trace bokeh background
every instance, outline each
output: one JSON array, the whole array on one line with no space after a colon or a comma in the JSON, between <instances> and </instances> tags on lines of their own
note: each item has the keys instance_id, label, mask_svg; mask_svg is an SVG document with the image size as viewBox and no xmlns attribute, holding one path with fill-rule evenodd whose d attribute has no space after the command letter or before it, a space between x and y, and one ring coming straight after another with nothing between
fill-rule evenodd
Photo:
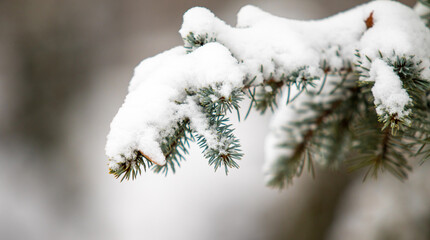
<instances>
[{"instance_id":1,"label":"bokeh background","mask_svg":"<svg viewBox=\"0 0 430 240\"><path fill-rule=\"evenodd\" d=\"M237 134L241 140L245 154L239 170L232 170L228 177L221 171L214 173L196 146L192 147L190 155L176 174L167 176L146 173L134 181L121 183L108 173L104 146L110 122L123 101L134 67L143 59L183 43L179 35L183 12L194 6L205 6L230 25L235 25L235 16L241 6L252 4L276 15L298 19L316 19L326 17L364 2L359 0L207 0L203 1L181 0L37 0L0 0L0 239L146 239L188 239L310 239L430 239L430 163L421 165L412 161L414 168L409 180L403 183L388 175L362 183L362 173L345 174L341 172L318 169L315 179L305 174L286 190L280 191L265 187L262 173L264 140L271 114L263 116L254 113L245 121L237 125ZM401 1L412 6L414 1Z\"/></svg>"}]
</instances>

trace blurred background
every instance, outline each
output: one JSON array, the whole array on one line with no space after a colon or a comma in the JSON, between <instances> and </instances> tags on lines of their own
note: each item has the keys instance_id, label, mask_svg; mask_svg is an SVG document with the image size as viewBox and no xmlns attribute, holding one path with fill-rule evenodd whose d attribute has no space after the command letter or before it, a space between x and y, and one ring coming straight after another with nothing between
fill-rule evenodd
<instances>
[{"instance_id":1,"label":"blurred background","mask_svg":"<svg viewBox=\"0 0 430 240\"><path fill-rule=\"evenodd\" d=\"M402 183L389 175L362 183L362 173L345 174L328 170L318 170L315 179L305 174L287 189L280 191L265 187L262 173L264 140L271 114L263 116L254 113L245 121L237 125L237 134L241 141L245 155L238 170L232 170L228 177L221 171L214 173L196 146L192 147L190 155L176 174L167 176L146 173L134 181L120 183L108 171L104 148L110 122L123 102L134 67L143 59L183 43L179 35L183 12L194 6L205 6L230 25L235 25L236 14L243 5L252 4L276 15L298 19L316 19L326 17L367 1L353 0L207 0L203 1L183 0L67 0L0 0L0 239L179 239L335 239L430 239L430 168L428 163L422 165L412 162L414 169L408 181ZM414 1L401 1L412 6Z\"/></svg>"}]
</instances>

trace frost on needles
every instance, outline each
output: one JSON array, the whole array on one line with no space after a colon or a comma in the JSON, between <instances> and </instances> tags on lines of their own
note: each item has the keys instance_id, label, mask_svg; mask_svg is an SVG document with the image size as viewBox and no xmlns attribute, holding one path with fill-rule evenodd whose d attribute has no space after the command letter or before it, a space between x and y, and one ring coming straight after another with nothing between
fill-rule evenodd
<instances>
[{"instance_id":1,"label":"frost on needles","mask_svg":"<svg viewBox=\"0 0 430 240\"><path fill-rule=\"evenodd\" d=\"M157 172L175 171L183 160L191 141L196 141L202 149L204 156L215 169L237 167L242 156L239 140L235 135L227 115L232 112L240 113L239 104L245 98L252 100L246 115L252 108L263 114L268 110L275 112L267 139L265 171L269 185L279 187L291 182L305 167L313 171L314 163L330 167L367 168L366 174L376 175L382 170L387 170L403 180L411 168L408 161L416 156L425 161L430 155L429 143L430 123L429 113L430 47L430 31L418 14L408 7L393 1L374 1L325 19L313 21L299 21L276 17L253 6L245 6L240 10L236 27L229 26L206 8L196 7L186 11L180 32L185 44L140 62L129 85L129 92L112 123L106 146L110 172L121 179L134 178L148 167Z\"/></svg>"}]
</instances>

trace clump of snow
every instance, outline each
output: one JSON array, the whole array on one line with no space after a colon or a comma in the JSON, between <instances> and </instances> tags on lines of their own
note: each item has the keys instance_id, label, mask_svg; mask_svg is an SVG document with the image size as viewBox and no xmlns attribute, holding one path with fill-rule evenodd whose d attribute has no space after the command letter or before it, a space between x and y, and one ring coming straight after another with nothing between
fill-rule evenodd
<instances>
[{"instance_id":1,"label":"clump of snow","mask_svg":"<svg viewBox=\"0 0 430 240\"><path fill-rule=\"evenodd\" d=\"M426 79L430 79L430 29L425 26L418 14L411 9L399 3L395 2L376 1L369 5L365 5L368 9L373 8L374 26L366 31L361 38L358 49L361 55L360 59L364 67L371 69L372 62L366 61L366 58L373 59L377 59L381 57L410 56L414 56L418 61L422 61L421 68L422 66L421 78ZM360 80L367 80L364 76Z\"/></svg>"},{"instance_id":2,"label":"clump of snow","mask_svg":"<svg viewBox=\"0 0 430 240\"><path fill-rule=\"evenodd\" d=\"M402 82L399 77L387 63L380 59L377 59L372 62L371 67L369 74L369 81L373 81L375 82L372 88L372 93L374 97L374 102L376 107L376 111L379 116L383 115L387 113L391 115L395 115L400 119L404 117L409 115L411 109L406 109L407 105L411 104L412 100L402 85Z\"/></svg>"},{"instance_id":3,"label":"clump of snow","mask_svg":"<svg viewBox=\"0 0 430 240\"><path fill-rule=\"evenodd\" d=\"M427 59L430 53L430 47L428 43L430 42L430 31L424 24L418 15L413 10L408 7L396 2L390 2L376 1L369 5L366 5L368 9L373 7L374 26L366 31L360 40L361 44L359 49L363 56L367 56L371 58L378 58L380 51L384 56L391 55L394 50L397 55L414 55L421 59Z\"/></svg>"},{"instance_id":4,"label":"clump of snow","mask_svg":"<svg viewBox=\"0 0 430 240\"><path fill-rule=\"evenodd\" d=\"M195 7L190 9L184 14L183 19L183 25L179 31L180 35L184 38L192 32L196 36L206 36L207 33L209 38L216 38L216 33L220 29L227 27L226 23L218 18L209 10L205 8L201 7Z\"/></svg>"},{"instance_id":5,"label":"clump of snow","mask_svg":"<svg viewBox=\"0 0 430 240\"><path fill-rule=\"evenodd\" d=\"M110 160L110 169L116 169L120 163L133 158L135 149L141 151L155 163L161 165L165 165L165 158L160 148L160 144L164 137L172 133L176 123L186 118L191 119L191 127L198 132L208 138L209 144L215 144L207 132L212 130L208 128L208 123L195 103L186 93L185 89L194 91L206 87L212 87L218 89L221 96L228 98L231 92L236 88L240 87L244 78L244 74L238 67L237 61L224 46L218 43L210 43L188 55L183 47L177 47L151 58L144 60L135 70L135 74L130 83L128 95L111 124L111 130L107 138L106 153Z\"/></svg>"}]
</instances>

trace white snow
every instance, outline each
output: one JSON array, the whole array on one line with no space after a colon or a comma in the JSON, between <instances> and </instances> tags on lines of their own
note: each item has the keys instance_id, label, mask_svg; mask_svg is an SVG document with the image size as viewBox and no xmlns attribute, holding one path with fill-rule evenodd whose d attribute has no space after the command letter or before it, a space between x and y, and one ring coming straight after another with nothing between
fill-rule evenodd
<instances>
[{"instance_id":1,"label":"white snow","mask_svg":"<svg viewBox=\"0 0 430 240\"><path fill-rule=\"evenodd\" d=\"M382 115L385 113L392 115L397 115L398 118L402 118L410 114L410 109L406 109L406 106L412 102L412 100L406 91L402 86L402 82L399 77L387 63L380 59L377 59L372 62L371 67L369 80L376 82L372 88L372 93L374 97L374 102L376 107L376 111L378 115Z\"/></svg>"},{"instance_id":2,"label":"white snow","mask_svg":"<svg viewBox=\"0 0 430 240\"><path fill-rule=\"evenodd\" d=\"M188 55L184 47L177 47L151 58L145 60L135 69L135 74L130 83L128 96L112 123L106 147L106 152L111 162L111 168L133 156L133 152L137 149L143 152L158 164L163 165L165 160L160 148L160 141L171 132L175 123L186 117L191 118L191 127L205 137L211 146L217 147L217 140L214 136L214 130L208 127L207 121L193 98L186 95L185 89L197 89L222 83L221 94L226 97L236 88L242 88L244 79L257 77L253 84L260 84L266 79L272 78L278 80L306 66L301 74L322 77L326 68L333 72L344 69L358 60L362 61L362 66L369 69L369 77L360 77L361 81L376 81L372 91L374 95L378 114L390 113L405 116L410 113L404 107L411 102L400 80L389 66L380 57L381 53L385 59L398 55L407 56L414 55L417 60L421 60L422 78L430 80L430 32L413 10L406 6L394 1L373 1L325 19L312 21L299 21L276 17L253 6L245 6L238 12L238 23L236 27L230 26L218 18L206 8L198 7L188 10L184 15L183 25L179 32L185 41L191 32L196 36L206 37L217 42L205 44ZM284 121L298 120L298 116L294 112L292 107L282 107L283 114L289 116ZM374 24L369 28L364 21L372 15ZM360 60L353 55L357 49L360 53ZM315 98L311 101L325 101L326 99ZM303 101L298 99L296 105ZM328 80L325 86L330 85Z\"/></svg>"}]
</instances>

